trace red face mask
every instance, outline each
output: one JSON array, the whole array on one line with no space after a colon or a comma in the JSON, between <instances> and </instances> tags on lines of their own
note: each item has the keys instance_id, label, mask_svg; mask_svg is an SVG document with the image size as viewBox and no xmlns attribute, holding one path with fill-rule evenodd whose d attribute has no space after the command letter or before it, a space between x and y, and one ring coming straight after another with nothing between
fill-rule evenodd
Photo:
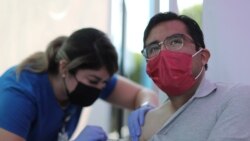
<instances>
[{"instance_id":1,"label":"red face mask","mask_svg":"<svg viewBox=\"0 0 250 141\"><path fill-rule=\"evenodd\" d=\"M153 59L148 61L147 66L147 73L159 88L165 92L170 96L177 96L182 94L193 86L196 80L200 75L203 70L203 67L200 73L195 77L193 76L192 71L192 57L199 53L202 50L200 50L193 55L185 54L187 53L175 52L166 50L162 50L157 57Z\"/></svg>"}]
</instances>

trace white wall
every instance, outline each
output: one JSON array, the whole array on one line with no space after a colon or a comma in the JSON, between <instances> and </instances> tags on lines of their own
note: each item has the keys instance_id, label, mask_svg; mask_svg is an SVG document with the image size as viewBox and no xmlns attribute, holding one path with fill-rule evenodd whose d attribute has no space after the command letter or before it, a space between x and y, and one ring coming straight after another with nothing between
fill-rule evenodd
<instances>
[{"instance_id":1,"label":"white wall","mask_svg":"<svg viewBox=\"0 0 250 141\"><path fill-rule=\"evenodd\" d=\"M1 41L0 50L1 50L0 57L0 75L10 66L14 65L18 63L23 59L32 53L36 51L44 51L46 47L48 42L54 38L60 35L69 35L74 31L80 28L90 26L98 28L106 32L109 32L109 0L43 0L39 1L29 0L22 1L18 0L0 0L0 37Z\"/></svg>"},{"instance_id":2,"label":"white wall","mask_svg":"<svg viewBox=\"0 0 250 141\"><path fill-rule=\"evenodd\" d=\"M250 57L250 17L249 19L250 7L249 9L250 1L248 0L204 0L203 5L204 6L203 13L203 30L205 34L206 47L210 50L211 54L211 58L209 62L209 68L207 72L207 76L212 79L218 81L226 81L237 82L250 83L250 78L249 74L250 70L250 63L249 65Z\"/></svg>"},{"instance_id":3,"label":"white wall","mask_svg":"<svg viewBox=\"0 0 250 141\"><path fill-rule=\"evenodd\" d=\"M109 34L110 30L110 7L110 0L35 0L0 0L0 39L1 43L0 48L0 76L8 67L15 65L31 54L37 51L44 51L49 41L60 35L68 35L78 29L85 27L95 27ZM109 132L110 118L110 105L98 100L94 105L86 110L83 114L83 120L81 120L80 129L87 123L99 125L103 127L105 131Z\"/></svg>"}]
</instances>

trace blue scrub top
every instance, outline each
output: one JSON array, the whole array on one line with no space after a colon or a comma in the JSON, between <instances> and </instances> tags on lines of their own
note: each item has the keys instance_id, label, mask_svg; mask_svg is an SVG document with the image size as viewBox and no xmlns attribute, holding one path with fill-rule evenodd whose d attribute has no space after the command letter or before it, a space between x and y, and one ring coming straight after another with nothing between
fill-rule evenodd
<instances>
[{"instance_id":1,"label":"blue scrub top","mask_svg":"<svg viewBox=\"0 0 250 141\"><path fill-rule=\"evenodd\" d=\"M34 73L25 70L20 74L19 78L16 77L15 66L4 73L0 79L0 127L18 135L24 138L28 141L53 141L57 140L57 136L61 129L64 122L65 117L70 114L71 116L70 121L68 121L66 126L66 130L70 138L77 125L80 115L82 108L78 106L74 105L69 106L67 109L63 110L60 106L57 101L51 85L48 78L48 73ZM100 97L105 100L111 93L114 88L118 78L114 75L107 84L106 88L102 92Z\"/></svg>"}]
</instances>

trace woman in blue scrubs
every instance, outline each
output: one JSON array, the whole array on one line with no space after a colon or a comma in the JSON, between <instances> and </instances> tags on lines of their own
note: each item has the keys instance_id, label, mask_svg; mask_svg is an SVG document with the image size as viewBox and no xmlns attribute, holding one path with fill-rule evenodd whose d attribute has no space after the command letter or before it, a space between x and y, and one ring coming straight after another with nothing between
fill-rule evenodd
<instances>
[{"instance_id":1,"label":"woman in blue scrubs","mask_svg":"<svg viewBox=\"0 0 250 141\"><path fill-rule=\"evenodd\" d=\"M0 83L0 141L4 140L19 141L66 141L71 137L77 125L82 107L90 106L95 102L97 98L101 98L113 104L129 109L135 109L144 103L148 102L155 106L158 102L155 93L117 74L118 67L117 54L115 49L111 42L104 33L99 30L92 28L84 28L74 32L71 36L67 37L62 36L55 39L49 44L46 52L38 52L28 57L18 65L9 69L1 76ZM81 133L75 141L86 140L90 141L101 140L108 140L105 132L99 127L91 126L87 126ZM144 109L142 113L146 112L152 108ZM132 122L139 126L136 120ZM138 119L140 115L138 112Z\"/></svg>"}]
</instances>

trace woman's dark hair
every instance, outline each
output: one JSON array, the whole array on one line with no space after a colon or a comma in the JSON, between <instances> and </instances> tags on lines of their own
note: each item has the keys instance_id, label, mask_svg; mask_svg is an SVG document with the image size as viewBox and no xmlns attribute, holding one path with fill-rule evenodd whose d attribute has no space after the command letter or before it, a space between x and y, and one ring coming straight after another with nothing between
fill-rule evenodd
<instances>
[{"instance_id":1,"label":"woman's dark hair","mask_svg":"<svg viewBox=\"0 0 250 141\"><path fill-rule=\"evenodd\" d=\"M70 37L62 36L58 37L50 42L45 52L38 52L30 56L18 65L17 69L17 73L19 73L24 69L39 73L48 71L48 73L54 74L58 73L58 65L60 60L64 59L68 62L67 67L71 73L75 73L79 69L94 69L96 70L102 68L100 67L105 67L108 71L111 76L118 70L118 60L117 53L114 46L106 35L106 34L99 30L92 28L84 28L74 32Z\"/></svg>"},{"instance_id":2,"label":"woman's dark hair","mask_svg":"<svg viewBox=\"0 0 250 141\"><path fill-rule=\"evenodd\" d=\"M58 73L58 69L59 65L58 66L58 61L56 61L56 56L58 51L66 40L67 40L68 37L64 36L59 36L61 37L58 37L49 43L48 48L47 46L46 53L45 51L48 61L48 66L47 71L52 74L56 74Z\"/></svg>"},{"instance_id":3,"label":"woman's dark hair","mask_svg":"<svg viewBox=\"0 0 250 141\"><path fill-rule=\"evenodd\" d=\"M58 64L55 60L56 55L59 49L62 45L65 40L66 42L67 37L65 36L60 36L56 38L49 43L45 52L37 52L31 55L22 61L17 67L16 71L19 76L20 73L23 69L32 71L33 72L41 73L44 72L49 71L47 72L53 73L53 74L58 72Z\"/></svg>"},{"instance_id":4,"label":"woman's dark hair","mask_svg":"<svg viewBox=\"0 0 250 141\"><path fill-rule=\"evenodd\" d=\"M151 31L154 27L160 23L164 22L169 21L177 20L180 21L185 24L187 29L187 33L190 35L193 40L195 45L196 45L196 50L198 51L200 47L203 48L205 48L204 38L203 33L201 29L197 23L196 21L189 17L185 15L178 15L172 12L167 12L163 13L159 13L152 17L149 22L147 26L144 31L143 43L145 47L146 38L147 39ZM207 64L206 63L205 68L207 68Z\"/></svg>"},{"instance_id":5,"label":"woman's dark hair","mask_svg":"<svg viewBox=\"0 0 250 141\"><path fill-rule=\"evenodd\" d=\"M67 65L69 72L70 72L74 74L79 69L94 69L96 70L101 68L102 67L106 67L106 68L111 76L112 75L118 70L118 60L117 53L114 46L106 35L106 34L99 30L92 28L83 28L73 33L62 46L59 50L57 56L56 55L57 60L65 59L69 62L68 67Z\"/></svg>"}]
</instances>

